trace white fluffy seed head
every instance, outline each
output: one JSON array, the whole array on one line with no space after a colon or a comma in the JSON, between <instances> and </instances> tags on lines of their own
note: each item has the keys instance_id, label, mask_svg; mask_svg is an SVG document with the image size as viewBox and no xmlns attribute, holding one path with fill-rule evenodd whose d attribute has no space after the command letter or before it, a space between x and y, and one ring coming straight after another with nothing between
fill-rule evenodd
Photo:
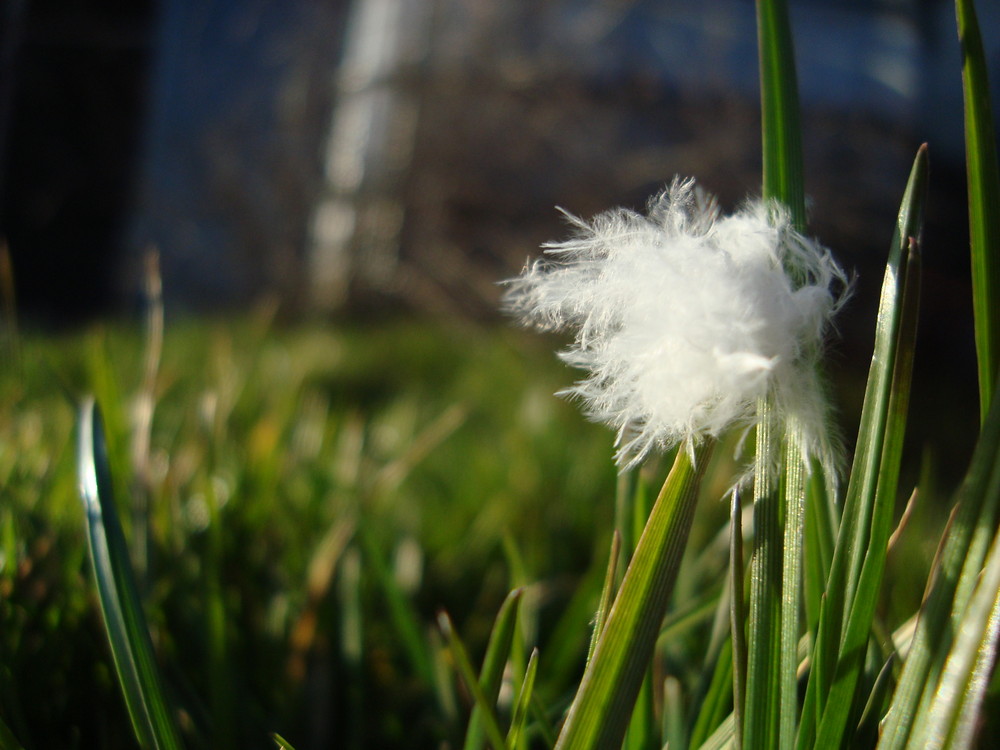
<instances>
[{"instance_id":1,"label":"white fluffy seed head","mask_svg":"<svg viewBox=\"0 0 1000 750\"><path fill-rule=\"evenodd\" d=\"M589 417L617 430L618 464L627 468L641 461L650 451L683 444L687 449L734 426L754 426L759 398L769 398L779 414L794 420L803 437L803 449L832 469L833 455L827 436L826 402L816 373L822 338L840 301L832 289L846 289L846 278L827 250L793 230L787 213L774 204L753 201L732 216L722 216L714 202L695 187L694 180L678 180L650 201L646 216L622 209L605 212L589 222L567 215L576 232L570 240L543 246L547 257L528 266L520 277L510 281L505 300L509 309L540 328L573 331L575 343L560 356L589 375L561 394L580 398Z\"/></svg>"}]
</instances>

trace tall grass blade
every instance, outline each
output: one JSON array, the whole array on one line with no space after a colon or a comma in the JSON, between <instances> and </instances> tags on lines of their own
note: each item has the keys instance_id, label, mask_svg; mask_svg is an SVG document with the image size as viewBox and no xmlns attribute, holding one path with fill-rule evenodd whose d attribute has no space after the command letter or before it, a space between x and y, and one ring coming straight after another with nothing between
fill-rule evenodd
<instances>
[{"instance_id":1,"label":"tall grass blade","mask_svg":"<svg viewBox=\"0 0 1000 750\"><path fill-rule=\"evenodd\" d=\"M992 115L986 59L973 0L956 0L958 31L962 52L962 70L964 101L966 153L974 317L979 379L981 419L985 420L992 398L1000 355L1000 172L996 148L996 135Z\"/></svg>"},{"instance_id":2,"label":"tall grass blade","mask_svg":"<svg viewBox=\"0 0 1000 750\"><path fill-rule=\"evenodd\" d=\"M489 701L491 706L495 706L500 692L504 670L510 656L511 648L516 630L519 607L522 597L522 589L515 589L508 594L501 606L490 635L482 668L479 677L479 684L485 698ZM478 750L484 746L485 734L480 708L478 704L473 707L464 744L464 750Z\"/></svg>"},{"instance_id":3,"label":"tall grass blade","mask_svg":"<svg viewBox=\"0 0 1000 750\"><path fill-rule=\"evenodd\" d=\"M617 528L613 533L608 565L606 576L599 603L587 656L587 663L589 664L606 622L616 590L618 563L620 557L622 542L622 536Z\"/></svg>"},{"instance_id":4,"label":"tall grass blade","mask_svg":"<svg viewBox=\"0 0 1000 750\"><path fill-rule=\"evenodd\" d=\"M731 536L730 545L731 634L732 673L733 677L733 717L736 730L734 737L735 750L740 750L742 744L746 698L747 651L746 634L746 617L744 596L745 574L743 544L742 508L739 491L735 490L732 497L730 521Z\"/></svg>"},{"instance_id":5,"label":"tall grass blade","mask_svg":"<svg viewBox=\"0 0 1000 750\"><path fill-rule=\"evenodd\" d=\"M804 513L805 483L797 426L791 423L783 436L778 435L773 403L762 399L758 407L761 417L757 430L754 495L754 545L750 568L750 593L747 644L747 669L743 737L744 747L790 748L793 744L798 711L796 679L801 601L802 518ZM782 450L785 473L776 483L768 483L769 467L775 464L773 454Z\"/></svg>"},{"instance_id":6,"label":"tall grass blade","mask_svg":"<svg viewBox=\"0 0 1000 750\"><path fill-rule=\"evenodd\" d=\"M912 340L915 333L915 294L905 297L908 280L917 269L908 270L910 239L919 236L928 170L926 146L918 150L901 204L891 244L876 322L875 340L854 458L839 531L821 610L797 745L800 749L812 747L839 668L842 680L837 706L826 731L843 726L853 698L845 695L864 656L864 643L848 655L843 648L850 618L859 594L867 560L866 586L873 586L880 578L888 537L881 539L887 517L891 520L898 471L897 456L887 454L887 443L896 452L903 431L906 400L900 388L908 389L908 374L902 368L912 353ZM856 612L852 637L865 640L868 632L863 609ZM853 666L841 661L846 655Z\"/></svg>"},{"instance_id":7,"label":"tall grass blade","mask_svg":"<svg viewBox=\"0 0 1000 750\"><path fill-rule=\"evenodd\" d=\"M1000 625L1000 611L1000 533L995 538L982 575L962 617L962 626L955 639L931 702L915 717L909 746L934 750L945 747L962 749L971 745L980 706L989 683L997 652L997 638Z\"/></svg>"},{"instance_id":8,"label":"tall grass blade","mask_svg":"<svg viewBox=\"0 0 1000 750\"><path fill-rule=\"evenodd\" d=\"M797 439L792 428L786 440L772 433L772 405L762 400L758 407L762 418L757 431L756 478L764 478L776 450L784 450L790 474L776 487L754 486L754 550L751 560L747 668L743 741L746 747L790 748L793 742L797 716L797 701L795 689L796 647L799 637L800 584L802 547L801 515L804 511L805 474L796 450ZM757 20L762 127L762 197L782 203L789 210L794 227L802 232L806 222L800 119L794 49L786 0L757 0Z\"/></svg>"},{"instance_id":9,"label":"tall grass blade","mask_svg":"<svg viewBox=\"0 0 1000 750\"><path fill-rule=\"evenodd\" d=\"M140 747L172 749L182 746L171 708L164 695L145 618L139 601L126 544L112 495L112 484L103 427L98 407L92 399L87 399L80 408L78 458L77 463L80 493L85 508L89 546L103 616L118 677Z\"/></svg>"},{"instance_id":10,"label":"tall grass blade","mask_svg":"<svg viewBox=\"0 0 1000 750\"><path fill-rule=\"evenodd\" d=\"M438 617L438 624L448 643L458 672L475 699L475 706L480 710L479 719L486 739L495 750L506 747L506 740L500 729L495 710L495 700L486 695L470 661L467 650L458 635L447 613L441 612Z\"/></svg>"},{"instance_id":11,"label":"tall grass blade","mask_svg":"<svg viewBox=\"0 0 1000 750\"><path fill-rule=\"evenodd\" d=\"M757 0L757 17L762 127L763 181L763 198L780 201L789 209L794 226L801 231L806 223L800 118L794 50L786 0Z\"/></svg>"},{"instance_id":12,"label":"tall grass blade","mask_svg":"<svg viewBox=\"0 0 1000 750\"><path fill-rule=\"evenodd\" d=\"M586 750L620 746L638 693L649 663L687 541L700 482L711 451L711 444L696 448L694 458L680 451L657 499L611 610L606 626L588 666L556 745L567 750Z\"/></svg>"},{"instance_id":13,"label":"tall grass blade","mask_svg":"<svg viewBox=\"0 0 1000 750\"><path fill-rule=\"evenodd\" d=\"M883 727L879 749L894 750L907 745L915 717L926 710L933 699L945 661L957 632L962 629L967 606L980 577L989 546L995 537L1000 503L1000 401L994 400L984 425L968 471L959 492L953 517L945 531L929 590L922 608Z\"/></svg>"},{"instance_id":14,"label":"tall grass blade","mask_svg":"<svg viewBox=\"0 0 1000 750\"><path fill-rule=\"evenodd\" d=\"M534 685L537 674L539 653L536 647L531 652L525 671L525 675L512 712L511 722L507 737L507 747L511 750L518 750L522 745L529 711L534 693Z\"/></svg>"},{"instance_id":15,"label":"tall grass blade","mask_svg":"<svg viewBox=\"0 0 1000 750\"><path fill-rule=\"evenodd\" d=\"M856 687L864 662L866 649L881 588L893 518L908 407L919 303L920 264L915 241L911 240L911 248L906 265L901 318L879 471L867 537L867 546L853 596L849 601L845 630L838 652L837 663L817 736L817 747L829 747L842 741L853 704L857 702Z\"/></svg>"}]
</instances>

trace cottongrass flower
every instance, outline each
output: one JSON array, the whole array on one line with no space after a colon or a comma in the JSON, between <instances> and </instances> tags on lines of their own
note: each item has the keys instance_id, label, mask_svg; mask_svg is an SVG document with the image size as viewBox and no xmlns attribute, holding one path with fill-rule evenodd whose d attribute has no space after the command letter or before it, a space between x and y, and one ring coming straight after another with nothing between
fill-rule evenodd
<instances>
[{"instance_id":1,"label":"cottongrass flower","mask_svg":"<svg viewBox=\"0 0 1000 750\"><path fill-rule=\"evenodd\" d=\"M611 210L588 222L566 214L576 233L570 240L543 245L547 258L530 263L521 276L511 281L505 299L508 309L540 329L573 331L576 340L560 357L589 375L559 394L581 399L588 417L616 429L617 462L624 468L635 466L652 451L681 445L692 454L695 445L735 427L751 428L764 418L778 420L785 429L794 423L805 458L816 457L832 477L835 452L829 437L826 400L816 367L825 331L847 288L845 276L825 248L795 231L786 212L775 204L752 200L732 216L722 216L715 203L689 180L678 180L650 201L646 216L624 209ZM764 401L774 408L761 410Z\"/></svg>"}]
</instances>

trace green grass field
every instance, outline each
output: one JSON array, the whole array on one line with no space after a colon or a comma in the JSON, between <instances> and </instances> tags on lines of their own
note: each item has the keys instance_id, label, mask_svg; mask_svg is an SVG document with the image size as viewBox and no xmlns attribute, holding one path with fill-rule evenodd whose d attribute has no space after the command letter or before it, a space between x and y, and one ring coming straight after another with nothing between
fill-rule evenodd
<instances>
[{"instance_id":1,"label":"green grass field","mask_svg":"<svg viewBox=\"0 0 1000 750\"><path fill-rule=\"evenodd\" d=\"M2 659L0 715L27 747L130 747L133 741L95 601L74 464L75 399L94 391L105 413L118 500L165 679L188 717L189 731L212 746L269 746L269 730L312 747L323 738L361 747L416 747L462 736L466 712L434 625L437 610L448 610L475 655L481 653L499 603L513 585L528 585L521 625L546 652L540 689L555 695L570 688L587 643L613 518L615 473L606 429L584 423L573 406L551 396L569 374L554 358L549 344L513 331L398 323L370 327L277 329L256 319L169 324L156 386L149 450L135 457L135 405L142 388L142 331L114 326L61 337L25 336L16 367L4 367L0 384L0 512Z\"/></svg>"}]
</instances>

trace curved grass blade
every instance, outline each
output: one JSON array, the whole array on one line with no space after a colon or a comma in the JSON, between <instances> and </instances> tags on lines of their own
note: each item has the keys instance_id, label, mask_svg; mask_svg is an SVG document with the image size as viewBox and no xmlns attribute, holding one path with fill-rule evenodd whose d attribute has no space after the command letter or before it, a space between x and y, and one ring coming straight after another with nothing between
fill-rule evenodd
<instances>
[{"instance_id":1,"label":"curved grass blade","mask_svg":"<svg viewBox=\"0 0 1000 750\"><path fill-rule=\"evenodd\" d=\"M843 512L825 594L822 600L811 669L797 742L799 749L812 747L843 652L842 645L860 585L869 545L878 550L872 554L885 556L885 545L873 535L873 523L881 531L880 519L891 513L895 490L887 483L890 477L882 477L881 494L879 489L887 438L900 439L902 428L892 407L893 387L903 373L896 369L902 341L909 340L912 334L904 334L904 300L908 277L909 239L919 236L926 189L928 165L926 146L918 150L903 197L889 253L876 322L875 340L854 458L845 498ZM858 611L854 636L867 638L867 630L862 627L863 613ZM878 577L876 557L871 557L867 585ZM849 697L836 711L848 710L852 701ZM863 659L863 646L850 658ZM839 715L834 725L839 725L847 718ZM894 413L898 422L893 424L891 417ZM891 478L898 475L898 467Z\"/></svg>"},{"instance_id":2,"label":"curved grass blade","mask_svg":"<svg viewBox=\"0 0 1000 750\"><path fill-rule=\"evenodd\" d=\"M500 729L494 708L496 699L491 700L484 691L469 659L467 650L457 634L449 616L445 612L441 612L438 617L438 624L448 643L454 659L456 668L475 699L476 707L480 709L479 718L484 734L495 750L506 747L506 741Z\"/></svg>"},{"instance_id":3,"label":"curved grass blade","mask_svg":"<svg viewBox=\"0 0 1000 750\"><path fill-rule=\"evenodd\" d=\"M479 679L479 685L490 706L495 706L501 688L504 669L509 659L517 624L517 619L523 590L519 588L510 592L502 604L491 632ZM480 705L473 706L464 744L464 750L477 750L484 746L485 736Z\"/></svg>"},{"instance_id":4,"label":"curved grass blade","mask_svg":"<svg viewBox=\"0 0 1000 750\"><path fill-rule=\"evenodd\" d=\"M1000 172L996 148L996 133L992 119L986 59L973 0L956 0L956 11L963 63L962 69L965 119L965 129L974 319L980 394L981 419L985 420L991 403L1000 355Z\"/></svg>"},{"instance_id":5,"label":"curved grass blade","mask_svg":"<svg viewBox=\"0 0 1000 750\"><path fill-rule=\"evenodd\" d=\"M89 547L103 616L118 677L139 744L145 748L178 748L182 746L171 708L164 695L145 618L141 608L124 537L111 492L112 483L102 422L98 407L92 399L87 399L80 408L79 423L78 470L80 494L85 508Z\"/></svg>"},{"instance_id":6,"label":"curved grass blade","mask_svg":"<svg viewBox=\"0 0 1000 750\"><path fill-rule=\"evenodd\" d=\"M593 750L620 746L649 663L687 541L700 482L711 451L711 443L697 447L693 457L680 450L657 499L610 612L607 622L555 746L567 750Z\"/></svg>"},{"instance_id":7,"label":"curved grass blade","mask_svg":"<svg viewBox=\"0 0 1000 750\"><path fill-rule=\"evenodd\" d=\"M281 750L295 750L295 748L286 740L280 735L276 733L272 733L271 737L275 742L277 746Z\"/></svg>"}]
</instances>

